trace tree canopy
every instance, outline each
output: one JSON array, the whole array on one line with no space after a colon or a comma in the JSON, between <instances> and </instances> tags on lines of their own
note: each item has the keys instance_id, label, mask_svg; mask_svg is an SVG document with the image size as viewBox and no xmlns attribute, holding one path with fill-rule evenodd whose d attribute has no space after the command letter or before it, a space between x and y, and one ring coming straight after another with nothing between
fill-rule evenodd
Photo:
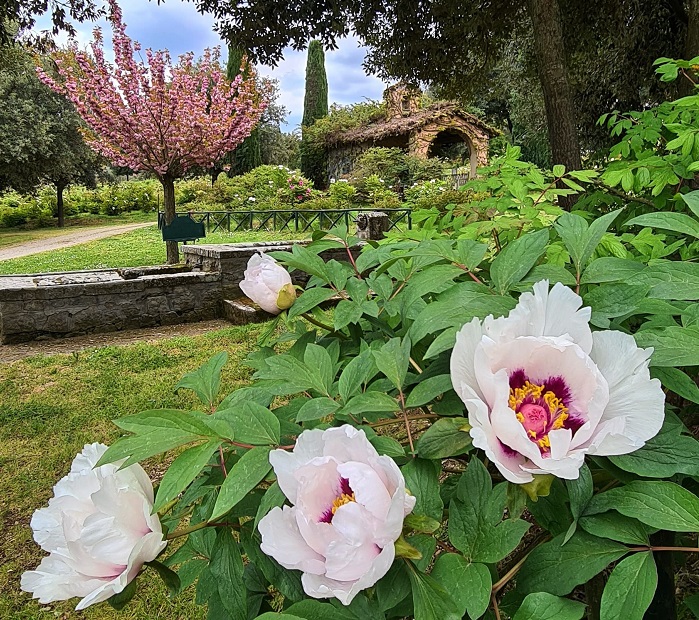
<instances>
[{"instance_id":1,"label":"tree canopy","mask_svg":"<svg viewBox=\"0 0 699 620\"><path fill-rule=\"evenodd\" d=\"M0 4L0 46L6 46L11 45L17 33L22 33L34 27L38 16L50 14L52 23L51 34L55 35L62 31L74 35L76 31L71 21L81 22L94 20L103 14L100 0L3 0ZM40 35L33 38L43 40Z\"/></svg>"},{"instance_id":2,"label":"tree canopy","mask_svg":"<svg viewBox=\"0 0 699 620\"><path fill-rule=\"evenodd\" d=\"M19 191L30 192L43 183L51 183L56 187L59 225L63 224L62 194L65 187L74 181L88 185L94 184L95 173L98 168L98 158L84 142L80 132L82 122L73 105L64 97L56 93L40 82L36 74L32 57L20 47L7 47L0 52L0 189L10 187Z\"/></svg>"},{"instance_id":3,"label":"tree canopy","mask_svg":"<svg viewBox=\"0 0 699 620\"><path fill-rule=\"evenodd\" d=\"M491 89L522 90L522 84L503 83L494 85L513 52L512 41L524 42L527 54L520 59L529 77L535 75L534 94L549 110L548 130L555 150L560 138L552 123L564 113L571 118L567 131L583 128L594 139L583 147L584 152L605 141L601 131L593 131L598 116L613 107L642 107L646 102L653 103L664 94L656 87L650 66L657 56L695 55L699 20L697 0L621 0L617 2L574 0L530 0L525 3L502 0L456 2L452 0L425 1L385 0L321 0L312 3L305 0L252 0L232 3L219 0L194 0L200 10L214 14L221 34L234 33L256 59L266 63L277 63L287 45L302 50L312 38L321 40L326 49L333 49L337 39L353 31L368 48L366 68L381 78L421 82L440 87L445 94L465 97ZM536 51L536 36L540 38L542 50L552 49L552 21L558 21L562 53L549 56L558 63L555 72ZM570 159L581 148L567 136L565 148ZM553 73L564 77L571 95L561 96L561 77L551 82ZM538 28L532 19L548 21L546 28Z\"/></svg>"},{"instance_id":4,"label":"tree canopy","mask_svg":"<svg viewBox=\"0 0 699 620\"><path fill-rule=\"evenodd\" d=\"M39 77L53 89L68 96L88 126L87 143L114 164L152 173L163 185L166 224L175 218L174 180L196 167L209 168L243 140L257 123L266 104L264 96L257 91L254 75L247 79L240 75L230 83L218 61L217 51L205 50L202 59L195 63L193 53L184 54L173 66L168 51L145 50L147 64L133 57L142 47L127 36L120 9L115 0L110 0L114 65L105 61L101 34L97 30L91 46L91 55L72 46L54 54L61 80L56 80L39 69ZM176 242L167 242L168 263L178 262L179 254Z\"/></svg>"},{"instance_id":5,"label":"tree canopy","mask_svg":"<svg viewBox=\"0 0 699 620\"><path fill-rule=\"evenodd\" d=\"M328 115L328 86L325 68L325 59L323 47L320 41L314 40L309 44L307 59L305 85L304 108L302 123L303 133L318 120ZM302 174L313 181L317 188L325 188L327 184L327 153L325 147L310 142L308 135L304 135L302 141L300 152L300 164Z\"/></svg>"}]
</instances>

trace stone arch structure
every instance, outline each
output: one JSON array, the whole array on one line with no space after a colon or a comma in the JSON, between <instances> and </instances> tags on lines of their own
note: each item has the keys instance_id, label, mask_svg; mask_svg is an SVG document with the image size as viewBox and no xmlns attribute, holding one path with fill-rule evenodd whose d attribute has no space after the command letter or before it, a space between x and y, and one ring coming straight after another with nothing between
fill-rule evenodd
<instances>
[{"instance_id":1,"label":"stone arch structure","mask_svg":"<svg viewBox=\"0 0 699 620\"><path fill-rule=\"evenodd\" d=\"M436 155L435 150L445 138L452 137L456 138L468 147L468 155L469 177L475 177L478 166L487 166L490 132L474 124L467 119L456 114L449 119L444 118L427 123L415 131L410 142L409 152L419 157L427 158Z\"/></svg>"},{"instance_id":2,"label":"stone arch structure","mask_svg":"<svg viewBox=\"0 0 699 620\"><path fill-rule=\"evenodd\" d=\"M426 159L435 153L444 142L460 141L468 147L468 157L469 177L475 177L478 166L487 165L489 141L497 132L475 116L464 111L454 102L438 102L420 109L420 91L404 84L397 84L386 89L384 96L387 107L386 117L381 120L328 137L329 159L329 177L339 178L350 173L355 159L365 150L372 147L398 147L415 156Z\"/></svg>"}]
</instances>

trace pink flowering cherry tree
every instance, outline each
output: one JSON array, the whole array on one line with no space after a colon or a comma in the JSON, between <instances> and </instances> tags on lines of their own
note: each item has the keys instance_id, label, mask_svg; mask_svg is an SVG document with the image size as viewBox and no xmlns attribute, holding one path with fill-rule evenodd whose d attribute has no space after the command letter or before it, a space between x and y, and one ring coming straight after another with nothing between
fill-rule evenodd
<instances>
[{"instance_id":1,"label":"pink flowering cherry tree","mask_svg":"<svg viewBox=\"0 0 699 620\"><path fill-rule=\"evenodd\" d=\"M145 50L146 61L135 59L142 46L128 37L120 8L115 0L109 0L114 64L105 61L102 35L99 28L95 28L90 53L78 50L75 43L53 55L60 78L55 79L37 67L39 78L54 90L68 96L88 126L84 140L95 150L116 165L154 174L163 185L165 222L170 223L175 217L174 181L194 167L209 167L239 144L251 133L267 104L264 94L257 90L254 71L241 72L231 83L219 63L219 49L206 49L197 63L192 52L180 56L178 64L173 65L168 51ZM167 262L176 264L179 260L177 242L167 242Z\"/></svg>"}]
</instances>

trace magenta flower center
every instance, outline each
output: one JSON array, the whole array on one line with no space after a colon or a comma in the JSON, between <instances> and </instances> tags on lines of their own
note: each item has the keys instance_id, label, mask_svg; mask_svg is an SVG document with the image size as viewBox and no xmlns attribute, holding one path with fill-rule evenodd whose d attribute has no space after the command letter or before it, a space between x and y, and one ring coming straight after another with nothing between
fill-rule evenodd
<instances>
[{"instance_id":1,"label":"magenta flower center","mask_svg":"<svg viewBox=\"0 0 699 620\"><path fill-rule=\"evenodd\" d=\"M356 501L354 492L349 485L349 480L345 478L340 478L336 497L320 517L319 522L327 523L331 523L334 515L341 506Z\"/></svg>"},{"instance_id":2,"label":"magenta flower center","mask_svg":"<svg viewBox=\"0 0 699 620\"><path fill-rule=\"evenodd\" d=\"M517 419L522 425L531 441L537 444L543 456L550 453L550 444L549 433L553 430L564 428L571 428L569 408L570 393L565 383L560 377L555 377L539 383L529 380L521 369L510 375L510 391L508 405L515 413Z\"/></svg>"}]
</instances>

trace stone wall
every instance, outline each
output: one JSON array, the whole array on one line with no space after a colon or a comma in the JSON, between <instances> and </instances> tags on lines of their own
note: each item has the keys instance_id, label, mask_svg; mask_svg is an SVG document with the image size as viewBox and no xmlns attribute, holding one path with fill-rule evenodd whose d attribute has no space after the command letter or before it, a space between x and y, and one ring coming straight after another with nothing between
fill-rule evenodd
<instances>
[{"instance_id":1,"label":"stone wall","mask_svg":"<svg viewBox=\"0 0 699 620\"><path fill-rule=\"evenodd\" d=\"M183 246L182 250L185 264L194 271L215 272L220 273L220 284L222 299L234 299L243 295L238 285L244 277L244 272L248 261L253 254L259 251L291 251L293 243L300 242L258 242L253 243L197 245ZM346 249L331 249L320 253L319 256L326 261L333 259L340 261L347 261ZM302 283L297 274L292 273L292 279L297 283Z\"/></svg>"},{"instance_id":2,"label":"stone wall","mask_svg":"<svg viewBox=\"0 0 699 620\"><path fill-rule=\"evenodd\" d=\"M205 320L227 316L223 302L242 297L239 285L250 257L257 251L283 250L290 251L294 242L265 242L261 243L214 245L194 245L182 247L187 272L175 273L171 267L153 267L124 270L106 270L22 276L0 276L0 343L7 344L51 337L62 337ZM325 260L347 260L346 251L332 249L319 254Z\"/></svg>"},{"instance_id":3,"label":"stone wall","mask_svg":"<svg viewBox=\"0 0 699 620\"><path fill-rule=\"evenodd\" d=\"M212 319L221 315L220 274L194 273L151 275L125 281L116 271L101 272L0 277L0 342L5 344L58 336L69 336Z\"/></svg>"}]
</instances>

